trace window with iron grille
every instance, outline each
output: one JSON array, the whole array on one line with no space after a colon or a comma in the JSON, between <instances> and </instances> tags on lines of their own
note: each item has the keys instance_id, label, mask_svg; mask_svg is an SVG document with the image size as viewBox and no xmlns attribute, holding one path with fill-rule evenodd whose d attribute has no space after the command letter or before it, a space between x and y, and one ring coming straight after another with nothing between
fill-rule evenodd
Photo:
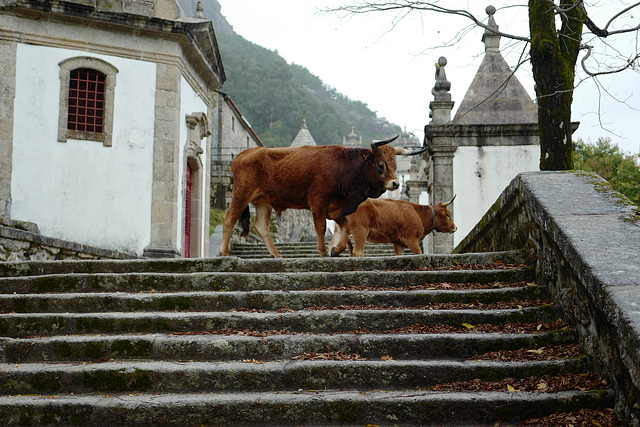
<instances>
[{"instance_id":1,"label":"window with iron grille","mask_svg":"<svg viewBox=\"0 0 640 427\"><path fill-rule=\"evenodd\" d=\"M68 107L68 129L78 131L87 132L102 133L104 128L105 87L106 79L105 75L96 70L83 68L70 71Z\"/></svg>"},{"instance_id":2,"label":"window with iron grille","mask_svg":"<svg viewBox=\"0 0 640 427\"><path fill-rule=\"evenodd\" d=\"M58 141L65 142L70 139L102 142L105 147L112 146L112 140L116 76L118 69L104 60L92 57L81 56L66 59L59 63L60 69L60 101L58 135Z\"/></svg>"}]
</instances>

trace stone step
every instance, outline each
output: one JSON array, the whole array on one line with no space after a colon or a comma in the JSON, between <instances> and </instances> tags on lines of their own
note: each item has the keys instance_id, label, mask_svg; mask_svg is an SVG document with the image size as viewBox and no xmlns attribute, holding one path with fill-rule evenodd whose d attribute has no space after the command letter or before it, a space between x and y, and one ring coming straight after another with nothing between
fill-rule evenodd
<instances>
[{"instance_id":1,"label":"stone step","mask_svg":"<svg viewBox=\"0 0 640 427\"><path fill-rule=\"evenodd\" d=\"M500 263L517 265L526 263L524 251L516 250L514 251L442 255L443 254L355 258L351 257L300 259L274 259L260 260L242 259L235 257L226 257L191 259L145 259L123 260L78 260L18 262L0 263L0 278L51 275L112 273L117 274L146 273L171 273L184 274L206 272L249 272L253 273L276 272L324 272L361 271L410 270L466 265L478 265Z\"/></svg>"},{"instance_id":2,"label":"stone step","mask_svg":"<svg viewBox=\"0 0 640 427\"><path fill-rule=\"evenodd\" d=\"M292 358L307 353L320 353L333 352L356 353L366 358L379 359L384 356L405 360L419 360L453 358L468 358L489 352L575 343L576 335L572 330L562 330L525 334L510 333L504 334L487 333L427 334L406 333L402 334L352 334L277 334L258 336L221 331L196 331L174 334L134 334L58 335L47 337L5 338L2 342L4 350L1 362L13 364L45 362L98 362L102 360L121 359L189 361L218 361L254 359L264 361Z\"/></svg>"},{"instance_id":3,"label":"stone step","mask_svg":"<svg viewBox=\"0 0 640 427\"><path fill-rule=\"evenodd\" d=\"M544 392L476 391L463 387L454 392L429 391L429 387L459 381L504 380L589 373L586 357L538 361L468 360L486 353L533 349L577 343L577 334L560 321L560 308L545 302L549 290L536 284L535 270L525 263L524 251L480 254L321 258L245 259L234 257L194 260L152 260L7 263L0 267L0 418L10 425L72 424L79 425L259 425L263 426L465 425L491 425L575 409L613 407L611 390ZM473 306L441 306L436 303L472 302ZM484 305L509 300L509 306ZM516 333L522 325L528 325L527 333Z\"/></svg>"},{"instance_id":4,"label":"stone step","mask_svg":"<svg viewBox=\"0 0 640 427\"><path fill-rule=\"evenodd\" d=\"M306 257L318 257L317 242L296 242L274 243L281 256L285 258ZM235 242L230 245L230 255L242 258L270 258L271 254L263 243L245 243ZM393 245L389 244L378 244L368 243L365 247L365 256L391 256L395 255ZM412 255L411 250L404 248L404 255ZM349 256L348 250L340 256L345 257ZM329 241L327 241L325 246L329 247Z\"/></svg>"},{"instance_id":5,"label":"stone step","mask_svg":"<svg viewBox=\"0 0 640 427\"><path fill-rule=\"evenodd\" d=\"M302 333L337 333L366 328L370 330L383 331L417 325L432 325L441 324L455 326L467 323L474 325L487 323L502 324L517 322L551 322L557 318L558 312L552 305L535 308L496 310L432 310L410 309L386 310L305 310L279 313L275 312L112 312L90 313L18 313L0 314L0 335L7 337L22 337L31 335L92 334L137 332L142 333L200 331L208 331L222 329L245 329L258 331L271 330L283 330Z\"/></svg>"},{"instance_id":6,"label":"stone step","mask_svg":"<svg viewBox=\"0 0 640 427\"><path fill-rule=\"evenodd\" d=\"M140 392L151 393L168 393L187 392L196 389L200 392L243 391L268 391L276 389L282 391L339 389L377 390L410 389L426 388L449 382L478 380L493 381L508 378L518 379L544 375L553 376L562 373L584 374L588 372L585 357L572 359L504 363L504 362L473 360L365 360L349 361L313 360L215 362L177 361L118 361L88 364L68 363L46 363L0 364L0 387L4 394L48 394L62 392L69 394Z\"/></svg>"},{"instance_id":7,"label":"stone step","mask_svg":"<svg viewBox=\"0 0 640 427\"><path fill-rule=\"evenodd\" d=\"M152 292L209 291L295 290L302 290L327 287L371 287L375 286L396 287L418 286L431 283L509 283L533 280L533 270L529 267L499 270L409 271L353 271L331 272L285 272L275 273L211 272L176 274L172 273L114 273L47 275L0 278L0 287L5 294L116 292Z\"/></svg>"},{"instance_id":8,"label":"stone step","mask_svg":"<svg viewBox=\"0 0 640 427\"><path fill-rule=\"evenodd\" d=\"M541 298L541 289L530 282L526 286L471 290L463 292L454 290L438 290L390 291L357 290L273 291L264 290L215 292L207 291L177 292L93 292L29 294L0 294L0 313L35 313L44 311L51 313L150 311L228 311L236 309L274 311L284 308L295 310L301 310L311 307L322 306L376 305L389 307L406 308L435 303L479 303L488 304L501 301L520 300L528 300Z\"/></svg>"},{"instance_id":9,"label":"stone step","mask_svg":"<svg viewBox=\"0 0 640 427\"><path fill-rule=\"evenodd\" d=\"M144 393L32 396L0 396L0 417L8 425L42 425L54 422L66 425L89 425L100 427L135 425L250 425L273 426L311 425L322 426L363 426L369 424L415 426L431 426L447 424L466 425L495 425L497 419L503 422L519 420L547 415L550 408L561 408L564 412L614 405L612 392L571 391L555 393L478 392L453 392L439 393L417 390L375 390L371 391L349 390L302 390L300 391L148 394Z\"/></svg>"},{"instance_id":10,"label":"stone step","mask_svg":"<svg viewBox=\"0 0 640 427\"><path fill-rule=\"evenodd\" d=\"M245 248L234 248L229 252L231 256L234 256L245 259L255 259L272 258L272 256L265 247L249 247ZM281 257L286 258L310 258L319 257L319 253L316 246L312 247L290 248L278 248L278 251ZM373 248L369 249L368 246L365 250L364 256L371 257L390 256L394 256L395 254L393 247L383 248ZM348 251L343 252L339 257L350 257ZM412 255L411 250L406 250L402 253L405 255Z\"/></svg>"}]
</instances>

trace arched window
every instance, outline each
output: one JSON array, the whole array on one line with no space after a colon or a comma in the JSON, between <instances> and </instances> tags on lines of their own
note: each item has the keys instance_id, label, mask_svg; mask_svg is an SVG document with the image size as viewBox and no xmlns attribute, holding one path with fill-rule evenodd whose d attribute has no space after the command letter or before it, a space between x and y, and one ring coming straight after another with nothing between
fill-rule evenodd
<instances>
[{"instance_id":1,"label":"arched window","mask_svg":"<svg viewBox=\"0 0 640 427\"><path fill-rule=\"evenodd\" d=\"M59 62L61 84L58 141L65 142L69 139L78 139L102 142L104 146L112 146L112 137L114 102L114 92L117 69L110 64L100 59L88 57L75 57Z\"/></svg>"}]
</instances>

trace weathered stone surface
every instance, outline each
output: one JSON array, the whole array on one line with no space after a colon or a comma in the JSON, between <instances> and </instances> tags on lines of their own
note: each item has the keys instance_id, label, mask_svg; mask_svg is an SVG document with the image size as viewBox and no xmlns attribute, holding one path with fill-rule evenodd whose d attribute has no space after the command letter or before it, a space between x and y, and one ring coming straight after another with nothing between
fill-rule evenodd
<instances>
[{"instance_id":1,"label":"weathered stone surface","mask_svg":"<svg viewBox=\"0 0 640 427\"><path fill-rule=\"evenodd\" d=\"M548 286L556 300L563 307L566 318L574 324L581 335L581 341L596 368L615 383L617 413L629 425L640 426L640 357L637 350L640 343L640 317L635 296L640 290L640 210L621 194L614 191L606 181L594 174L570 172L537 172L518 175L486 214L481 222L457 248L456 252L484 250L503 250L524 245L530 258L536 261L537 276L542 285Z\"/></svg>"},{"instance_id":2,"label":"weathered stone surface","mask_svg":"<svg viewBox=\"0 0 640 427\"><path fill-rule=\"evenodd\" d=\"M16 221L3 221L11 226L0 225L0 268L6 271L11 268L11 263L26 261L62 260L69 259L123 259L134 258L134 255L89 246L40 235L36 224Z\"/></svg>"},{"instance_id":3,"label":"weathered stone surface","mask_svg":"<svg viewBox=\"0 0 640 427\"><path fill-rule=\"evenodd\" d=\"M534 269L522 264L523 251L497 253L367 258L325 258L260 260L225 257L206 259L33 261L0 264L0 373L0 418L24 425L39 425L51 422L99 425L174 424L256 425L335 425L353 426L385 421L401 425L486 424L543 415L559 410L612 407L612 395L608 390L538 393L484 392L446 393L423 390L431 385L460 380L486 380L587 372L586 358L532 362L473 361L464 359L491 351L517 350L576 343L577 334L568 328L531 333L485 333L470 331L460 325L501 324L526 321L536 325L557 320L557 306L534 302L534 307L490 310L465 308L440 309L423 305L435 301L485 302L544 299L545 289L536 285L465 291L456 289L457 282L532 282ZM418 325L449 325L461 329L456 333L419 333ZM505 268L459 268L460 264L495 265L516 264ZM445 282L441 289L423 289L425 285ZM426 271L425 266L445 269ZM404 289L419 284L419 290ZM315 354L322 360L307 360ZM330 289L313 290L320 285Z\"/></svg>"}]
</instances>

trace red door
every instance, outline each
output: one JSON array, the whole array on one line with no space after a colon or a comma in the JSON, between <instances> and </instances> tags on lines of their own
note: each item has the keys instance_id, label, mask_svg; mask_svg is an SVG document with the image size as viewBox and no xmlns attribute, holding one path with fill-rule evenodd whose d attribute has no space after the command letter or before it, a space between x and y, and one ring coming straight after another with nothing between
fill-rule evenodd
<instances>
[{"instance_id":1,"label":"red door","mask_svg":"<svg viewBox=\"0 0 640 427\"><path fill-rule=\"evenodd\" d=\"M187 172L186 189L185 196L186 200L185 219L185 227L184 250L184 257L186 258L190 257L190 238L191 216L191 194L192 190L191 167L187 164Z\"/></svg>"}]
</instances>

